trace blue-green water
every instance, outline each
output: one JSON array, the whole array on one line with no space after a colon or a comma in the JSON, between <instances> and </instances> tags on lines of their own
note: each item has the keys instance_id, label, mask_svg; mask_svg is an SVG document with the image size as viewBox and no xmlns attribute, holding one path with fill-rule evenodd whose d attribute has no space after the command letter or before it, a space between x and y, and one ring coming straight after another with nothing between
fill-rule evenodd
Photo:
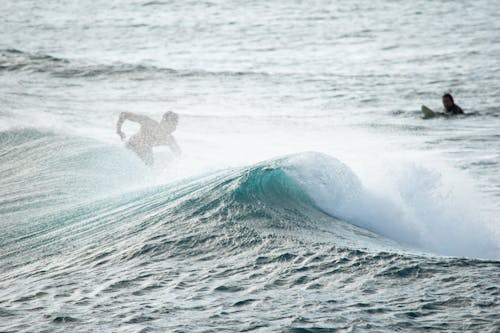
<instances>
[{"instance_id":1,"label":"blue-green water","mask_svg":"<svg viewBox=\"0 0 500 333\"><path fill-rule=\"evenodd\" d=\"M497 332L500 276L499 181L500 43L495 1L419 2L396 1L234 2L127 1L62 3L55 1L6 1L0 14L0 327L0 332L420 332L439 331ZM181 117L175 136L184 153L177 159L166 149L155 150L155 167L146 167L115 135L115 125L120 111L138 112L159 120L165 110L176 110ZM420 104L438 108L444 91L451 91L468 116L422 120ZM137 128L127 122L123 129L130 136Z\"/></svg>"}]
</instances>

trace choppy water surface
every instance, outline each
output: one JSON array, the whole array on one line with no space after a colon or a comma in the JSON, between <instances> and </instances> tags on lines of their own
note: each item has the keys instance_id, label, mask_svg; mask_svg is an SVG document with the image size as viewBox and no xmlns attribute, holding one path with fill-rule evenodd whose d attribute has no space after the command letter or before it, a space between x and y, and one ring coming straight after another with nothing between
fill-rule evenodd
<instances>
[{"instance_id":1,"label":"choppy water surface","mask_svg":"<svg viewBox=\"0 0 500 333\"><path fill-rule=\"evenodd\" d=\"M500 34L496 1L315 1L221 1L201 2L140 0L106 2L6 1L0 13L0 316L0 332L332 332L454 331L497 332L499 327L500 237L500 144ZM184 154L176 160L166 148L155 151L156 164L151 170L125 148L114 131L119 112L134 111L159 119L167 109L180 113L180 123L175 135ZM450 118L421 119L420 104L439 109L441 95L450 90L467 115ZM138 129L128 122L123 129L129 135Z\"/></svg>"}]
</instances>

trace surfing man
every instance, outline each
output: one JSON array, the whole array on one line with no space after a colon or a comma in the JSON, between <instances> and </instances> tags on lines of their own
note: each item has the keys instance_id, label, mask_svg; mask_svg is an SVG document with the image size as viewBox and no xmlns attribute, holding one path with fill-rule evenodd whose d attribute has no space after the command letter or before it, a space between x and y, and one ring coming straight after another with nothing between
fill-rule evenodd
<instances>
[{"instance_id":1,"label":"surfing man","mask_svg":"<svg viewBox=\"0 0 500 333\"><path fill-rule=\"evenodd\" d=\"M442 96L442 102L445 110L443 114L448 115L464 114L463 110L457 105L454 102L452 95L448 93L447 93Z\"/></svg>"},{"instance_id":2,"label":"surfing man","mask_svg":"<svg viewBox=\"0 0 500 333\"><path fill-rule=\"evenodd\" d=\"M158 122L146 116L128 112L121 112L116 127L116 131L123 141L126 137L121 129L123 123L127 120L141 124L139 132L130 137L126 145L130 149L134 151L142 160L146 165L151 166L154 162L152 147L158 146L167 145L176 156L180 155L181 151L175 139L172 135L176 128L178 121L178 115L172 111L168 111L163 116L160 122Z\"/></svg>"}]
</instances>

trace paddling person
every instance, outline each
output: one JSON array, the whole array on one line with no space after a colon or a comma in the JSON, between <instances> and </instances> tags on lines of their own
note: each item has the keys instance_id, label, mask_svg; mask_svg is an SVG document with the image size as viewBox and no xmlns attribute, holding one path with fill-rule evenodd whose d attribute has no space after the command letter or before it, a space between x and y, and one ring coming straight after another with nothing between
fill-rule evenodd
<instances>
[{"instance_id":1,"label":"paddling person","mask_svg":"<svg viewBox=\"0 0 500 333\"><path fill-rule=\"evenodd\" d=\"M450 115L464 114L463 110L457 105L454 102L454 100L451 94L447 93L442 96L442 101L444 108L444 112L441 114Z\"/></svg>"},{"instance_id":2,"label":"paddling person","mask_svg":"<svg viewBox=\"0 0 500 333\"><path fill-rule=\"evenodd\" d=\"M128 112L121 112L116 127L116 131L123 141L126 137L121 128L126 119L140 124L139 132L130 137L126 144L127 148L133 150L143 161L146 165L151 166L154 162L152 147L165 145L169 147L176 156L180 155L181 151L175 139L172 135L177 126L178 120L178 115L172 111L168 111L163 116L160 122L158 122L146 116Z\"/></svg>"}]
</instances>

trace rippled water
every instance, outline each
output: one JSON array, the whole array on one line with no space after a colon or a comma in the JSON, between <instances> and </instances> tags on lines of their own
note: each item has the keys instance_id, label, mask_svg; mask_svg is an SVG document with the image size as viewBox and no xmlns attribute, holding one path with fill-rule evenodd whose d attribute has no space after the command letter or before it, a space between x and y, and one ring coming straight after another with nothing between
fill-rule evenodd
<instances>
[{"instance_id":1,"label":"rippled water","mask_svg":"<svg viewBox=\"0 0 500 333\"><path fill-rule=\"evenodd\" d=\"M0 283L0 332L333 332L455 331L496 332L500 324L498 305L500 274L500 171L500 95L500 26L496 1L273 1L170 1L44 2L7 0L0 11ZM150 170L115 135L115 123L121 111L139 112L157 119L168 109L180 113L180 123L175 135L184 154L176 160L166 148L155 151L156 165ZM453 118L423 119L419 111L422 104L438 110L442 93L451 91L467 115ZM138 129L128 122L124 128L128 136Z\"/></svg>"}]
</instances>

